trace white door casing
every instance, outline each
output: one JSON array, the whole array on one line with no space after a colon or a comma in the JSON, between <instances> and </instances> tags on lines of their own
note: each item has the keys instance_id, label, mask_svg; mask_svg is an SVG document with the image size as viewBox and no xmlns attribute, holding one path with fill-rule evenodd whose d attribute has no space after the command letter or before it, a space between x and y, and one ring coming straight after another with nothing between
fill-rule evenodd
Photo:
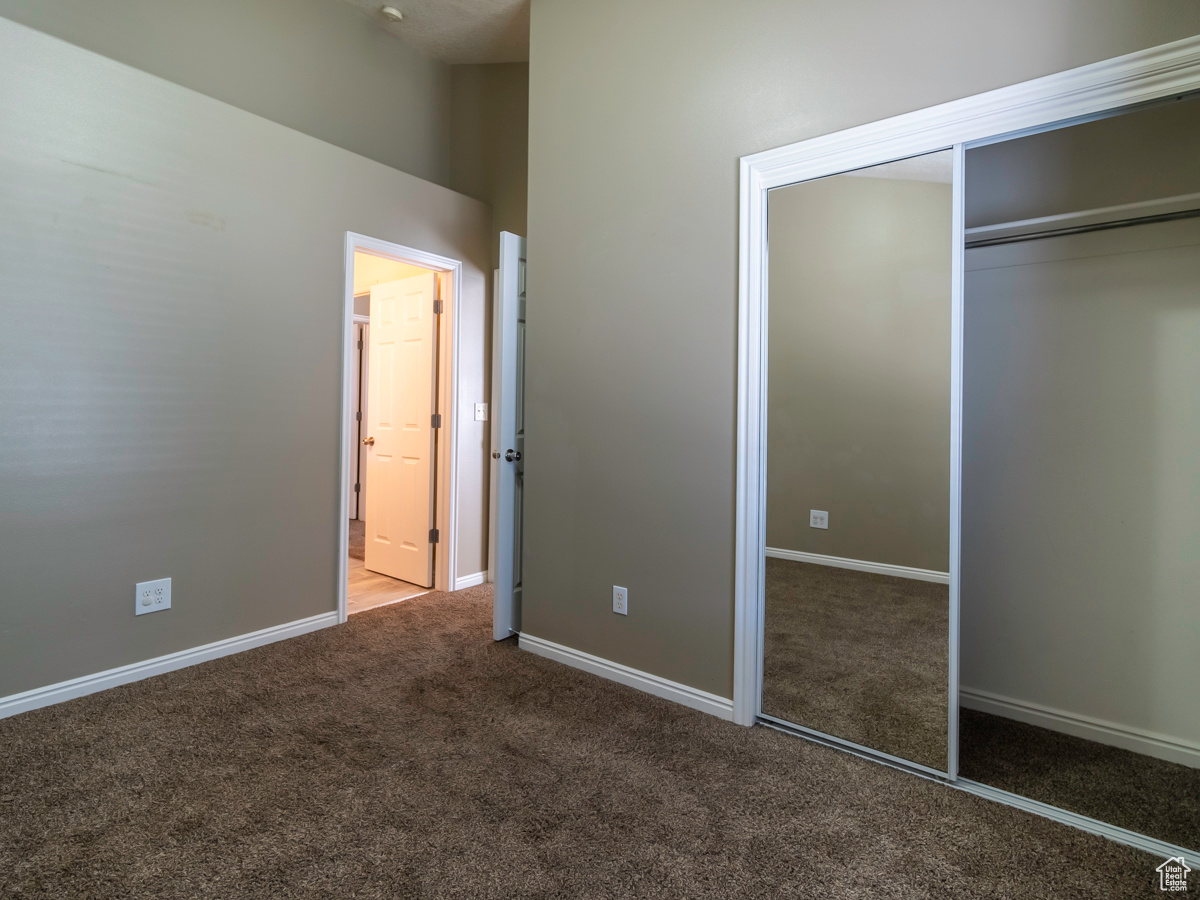
<instances>
[{"instance_id":1,"label":"white door casing","mask_svg":"<svg viewBox=\"0 0 1200 900\"><path fill-rule=\"evenodd\" d=\"M500 640L520 632L522 584L522 506L524 459L524 366L526 291L525 287L526 239L503 231L500 235L500 265L493 320L492 437L492 475L495 491L490 523L494 541L494 640Z\"/></svg>"},{"instance_id":2,"label":"white door casing","mask_svg":"<svg viewBox=\"0 0 1200 900\"><path fill-rule=\"evenodd\" d=\"M366 439L368 443L365 568L424 587L433 586L434 548L430 533L435 519L435 472L436 432L432 420L436 407L435 365L437 276L432 272L371 287L368 361L369 366Z\"/></svg>"}]
</instances>

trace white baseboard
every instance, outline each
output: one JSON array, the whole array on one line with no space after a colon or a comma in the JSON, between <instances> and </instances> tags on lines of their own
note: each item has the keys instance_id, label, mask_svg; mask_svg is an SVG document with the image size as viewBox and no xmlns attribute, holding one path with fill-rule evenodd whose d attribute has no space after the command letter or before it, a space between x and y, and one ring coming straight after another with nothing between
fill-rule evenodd
<instances>
[{"instance_id":1,"label":"white baseboard","mask_svg":"<svg viewBox=\"0 0 1200 900\"><path fill-rule=\"evenodd\" d=\"M488 572L484 571L465 576L460 576L455 579L451 590L456 591L486 583Z\"/></svg>"},{"instance_id":2,"label":"white baseboard","mask_svg":"<svg viewBox=\"0 0 1200 900\"><path fill-rule=\"evenodd\" d=\"M234 654L338 624L337 611L325 613L132 664L0 698L0 718L51 705L199 663Z\"/></svg>"},{"instance_id":3,"label":"white baseboard","mask_svg":"<svg viewBox=\"0 0 1200 900\"><path fill-rule=\"evenodd\" d=\"M1060 710L962 686L959 695L959 703L964 707L1135 752L1148 756L1200 769L1200 745L1183 739Z\"/></svg>"},{"instance_id":4,"label":"white baseboard","mask_svg":"<svg viewBox=\"0 0 1200 900\"><path fill-rule=\"evenodd\" d=\"M895 565L857 560L812 553L767 547L764 554L768 557L776 558L904 578L949 585L949 573Z\"/></svg>"},{"instance_id":5,"label":"white baseboard","mask_svg":"<svg viewBox=\"0 0 1200 900\"><path fill-rule=\"evenodd\" d=\"M733 720L733 700L678 683L521 632L519 636L519 648L535 654L681 704L727 720Z\"/></svg>"}]
</instances>

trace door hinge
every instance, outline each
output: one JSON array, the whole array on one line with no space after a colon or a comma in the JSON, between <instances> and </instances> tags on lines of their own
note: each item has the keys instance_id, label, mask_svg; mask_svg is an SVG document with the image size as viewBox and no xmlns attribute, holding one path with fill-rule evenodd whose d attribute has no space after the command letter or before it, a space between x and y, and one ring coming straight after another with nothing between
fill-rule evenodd
<instances>
[{"instance_id":1,"label":"door hinge","mask_svg":"<svg viewBox=\"0 0 1200 900\"><path fill-rule=\"evenodd\" d=\"M439 530L435 528L429 530L429 542L435 544L439 542Z\"/></svg>"},{"instance_id":2,"label":"door hinge","mask_svg":"<svg viewBox=\"0 0 1200 900\"><path fill-rule=\"evenodd\" d=\"M443 313L443 301L440 299L436 299L434 302L434 314L439 315Z\"/></svg>"},{"instance_id":3,"label":"door hinge","mask_svg":"<svg viewBox=\"0 0 1200 900\"><path fill-rule=\"evenodd\" d=\"M361 421L362 417L361 411L356 411L356 421Z\"/></svg>"},{"instance_id":4,"label":"door hinge","mask_svg":"<svg viewBox=\"0 0 1200 900\"><path fill-rule=\"evenodd\" d=\"M354 486L354 492L359 494L360 490L360 485L361 484L357 483Z\"/></svg>"},{"instance_id":5,"label":"door hinge","mask_svg":"<svg viewBox=\"0 0 1200 900\"><path fill-rule=\"evenodd\" d=\"M431 417L431 426L436 429L442 427L442 416L438 413L434 413Z\"/></svg>"},{"instance_id":6,"label":"door hinge","mask_svg":"<svg viewBox=\"0 0 1200 900\"><path fill-rule=\"evenodd\" d=\"M360 338L357 342L357 349L362 350L363 348L363 342Z\"/></svg>"}]
</instances>

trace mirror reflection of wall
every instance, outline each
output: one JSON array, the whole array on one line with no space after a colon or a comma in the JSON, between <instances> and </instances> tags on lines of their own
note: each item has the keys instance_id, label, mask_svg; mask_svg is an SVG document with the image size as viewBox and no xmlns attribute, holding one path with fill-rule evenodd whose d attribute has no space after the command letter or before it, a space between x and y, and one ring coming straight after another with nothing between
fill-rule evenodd
<instances>
[{"instance_id":1,"label":"mirror reflection of wall","mask_svg":"<svg viewBox=\"0 0 1200 900\"><path fill-rule=\"evenodd\" d=\"M769 196L768 460L766 518L766 593L762 713L943 771L948 763L948 579L950 476L950 372L952 152L945 151L773 190Z\"/></svg>"},{"instance_id":2,"label":"mirror reflection of wall","mask_svg":"<svg viewBox=\"0 0 1200 900\"><path fill-rule=\"evenodd\" d=\"M1183 215L1200 207L1200 103L1192 99L967 151L966 160L966 264L965 285L960 775L1181 846L1200 849L1200 217L1133 224L1143 217Z\"/></svg>"}]
</instances>

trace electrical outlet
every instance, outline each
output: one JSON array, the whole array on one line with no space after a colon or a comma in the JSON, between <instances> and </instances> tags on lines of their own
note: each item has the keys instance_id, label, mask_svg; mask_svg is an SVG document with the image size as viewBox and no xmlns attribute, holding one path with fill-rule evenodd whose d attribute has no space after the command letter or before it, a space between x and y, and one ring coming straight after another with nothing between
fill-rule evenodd
<instances>
[{"instance_id":1,"label":"electrical outlet","mask_svg":"<svg viewBox=\"0 0 1200 900\"><path fill-rule=\"evenodd\" d=\"M617 614L628 615L628 592L627 588L619 586L613 586L613 612Z\"/></svg>"},{"instance_id":2,"label":"electrical outlet","mask_svg":"<svg viewBox=\"0 0 1200 900\"><path fill-rule=\"evenodd\" d=\"M474 403L474 421L481 422L487 420L487 403Z\"/></svg>"},{"instance_id":3,"label":"electrical outlet","mask_svg":"<svg viewBox=\"0 0 1200 900\"><path fill-rule=\"evenodd\" d=\"M135 584L135 614L140 615L164 610L171 608L171 578L167 578Z\"/></svg>"},{"instance_id":4,"label":"electrical outlet","mask_svg":"<svg viewBox=\"0 0 1200 900\"><path fill-rule=\"evenodd\" d=\"M820 529L828 529L829 525L829 513L826 511L814 510L810 510L810 527Z\"/></svg>"}]
</instances>

